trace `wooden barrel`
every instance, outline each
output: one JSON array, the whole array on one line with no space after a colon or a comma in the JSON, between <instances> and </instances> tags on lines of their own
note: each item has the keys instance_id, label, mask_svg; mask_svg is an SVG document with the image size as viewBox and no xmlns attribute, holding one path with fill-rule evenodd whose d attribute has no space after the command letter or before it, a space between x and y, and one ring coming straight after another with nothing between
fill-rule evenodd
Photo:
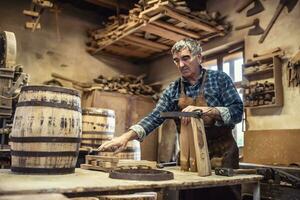
<instances>
[{"instance_id":1,"label":"wooden barrel","mask_svg":"<svg viewBox=\"0 0 300 200\"><path fill-rule=\"evenodd\" d=\"M11 169L13 172L30 173L55 174L72 173L74 172L79 150L82 127L80 94L76 90L59 87L47 86L28 86L22 87L14 118L12 130L10 137L11 145L12 165Z\"/></svg>"},{"instance_id":2,"label":"wooden barrel","mask_svg":"<svg viewBox=\"0 0 300 200\"><path fill-rule=\"evenodd\" d=\"M157 193L155 192L142 192L138 193L131 194L115 195L104 195L98 196L99 200L156 200L157 198Z\"/></svg>"},{"instance_id":3,"label":"wooden barrel","mask_svg":"<svg viewBox=\"0 0 300 200\"><path fill-rule=\"evenodd\" d=\"M103 156L115 156L119 158L120 159L128 159L137 160L141 160L141 153L140 142L136 140L132 140L134 141L129 141L127 145L126 149L119 153L115 155L114 154L112 150L107 150L99 152L98 151L98 155Z\"/></svg>"},{"instance_id":4,"label":"wooden barrel","mask_svg":"<svg viewBox=\"0 0 300 200\"><path fill-rule=\"evenodd\" d=\"M97 148L103 143L112 139L114 135L115 129L115 113L113 110L97 108L84 108L82 111L82 124L83 122L82 130L82 134L81 147L83 148L87 147L95 149Z\"/></svg>"}]
</instances>

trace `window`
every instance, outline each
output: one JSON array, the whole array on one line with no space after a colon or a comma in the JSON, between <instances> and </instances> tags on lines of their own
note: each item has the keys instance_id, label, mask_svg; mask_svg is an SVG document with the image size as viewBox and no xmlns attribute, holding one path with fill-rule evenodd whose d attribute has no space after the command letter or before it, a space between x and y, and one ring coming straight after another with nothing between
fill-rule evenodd
<instances>
[{"instance_id":1,"label":"window","mask_svg":"<svg viewBox=\"0 0 300 200\"><path fill-rule=\"evenodd\" d=\"M212 54L205 56L204 57L205 62L203 63L202 64L204 68L214 70L219 70L224 72L229 76L230 76L234 83L237 88L238 91L241 98L242 99L241 83L242 79L242 65L244 61L243 56L243 44L238 44L233 47L231 47L227 48L221 51L216 52ZM234 130L233 131L233 135L239 147L245 146L244 145L244 139L243 124L243 120L242 122L236 125ZM235 53L230 53L233 52Z\"/></svg>"}]
</instances>

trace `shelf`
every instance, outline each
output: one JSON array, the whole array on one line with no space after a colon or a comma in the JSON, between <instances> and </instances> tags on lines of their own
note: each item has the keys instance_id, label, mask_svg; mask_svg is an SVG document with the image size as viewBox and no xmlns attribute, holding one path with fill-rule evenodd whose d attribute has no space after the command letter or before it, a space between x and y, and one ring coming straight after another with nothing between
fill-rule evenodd
<instances>
[{"instance_id":1,"label":"shelf","mask_svg":"<svg viewBox=\"0 0 300 200\"><path fill-rule=\"evenodd\" d=\"M249 93L252 95L256 96L270 93L275 93L275 91L273 90L269 90L271 91L265 91L261 92Z\"/></svg>"},{"instance_id":2,"label":"shelf","mask_svg":"<svg viewBox=\"0 0 300 200\"><path fill-rule=\"evenodd\" d=\"M204 17L200 12L197 14L180 10L172 1L156 0L155 3L145 7L138 5L130 11L128 16L113 16L110 18L114 21L103 29L100 29L90 32L90 35L87 50L90 53L94 55L100 52L104 52L131 58L140 59L146 58L167 53L175 42L184 38L190 37L199 41L205 43L216 37L218 37L226 35L229 29L229 24L224 25L219 23L220 19L214 18L207 14Z\"/></svg>"},{"instance_id":3,"label":"shelf","mask_svg":"<svg viewBox=\"0 0 300 200\"><path fill-rule=\"evenodd\" d=\"M263 70L260 70L255 72L244 74L244 76L250 78L250 77L262 75L269 74L273 73L273 68L274 67Z\"/></svg>"},{"instance_id":4,"label":"shelf","mask_svg":"<svg viewBox=\"0 0 300 200\"><path fill-rule=\"evenodd\" d=\"M253 109L258 108L269 108L278 107L282 107L282 105L280 104L268 104L270 105L265 105L251 106L245 106L245 108L249 108Z\"/></svg>"},{"instance_id":5,"label":"shelf","mask_svg":"<svg viewBox=\"0 0 300 200\"><path fill-rule=\"evenodd\" d=\"M264 64L268 63L274 66L269 68L268 68L251 73L245 74L242 75L249 80L249 86L253 85L253 83L258 82L264 79L269 79L271 78L274 85L274 90L259 92L255 92L251 93L247 94L244 93L244 99L245 103L247 101L247 106L244 107L247 108L253 109L260 108L283 107L283 96L282 75L282 66L281 59L277 56L273 56L275 57L266 57L262 59L259 59L249 64L249 63L246 64L248 67L253 65L254 63L254 66L263 68L262 64ZM260 105L254 106L250 106L248 105L252 105L258 101L262 101L257 99L253 100L247 100L250 96L256 97L260 95L269 94L267 93L272 94L272 100L273 104ZM256 88L250 88L253 90L255 91ZM256 64L260 64L260 67L259 65L257 66Z\"/></svg>"}]
</instances>

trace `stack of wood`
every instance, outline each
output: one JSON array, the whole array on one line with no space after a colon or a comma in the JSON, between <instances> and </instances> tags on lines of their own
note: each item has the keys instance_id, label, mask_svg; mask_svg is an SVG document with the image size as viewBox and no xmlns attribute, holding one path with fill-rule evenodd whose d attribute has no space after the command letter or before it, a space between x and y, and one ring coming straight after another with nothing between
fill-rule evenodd
<instances>
[{"instance_id":1,"label":"stack of wood","mask_svg":"<svg viewBox=\"0 0 300 200\"><path fill-rule=\"evenodd\" d=\"M153 100L158 100L161 86L159 83L151 86L144 83L144 79L146 75L135 76L133 75L121 75L114 77L104 77L103 75L99 75L98 78L93 79L95 83L80 82L56 73L50 74L55 78L54 80L58 79L66 81L71 82L74 88L81 91L87 92L95 90L110 92L118 92L124 94L137 95L141 95L152 96Z\"/></svg>"},{"instance_id":2,"label":"stack of wood","mask_svg":"<svg viewBox=\"0 0 300 200\"><path fill-rule=\"evenodd\" d=\"M30 5L31 9L29 10L23 10L23 14L27 16L31 17L32 20L25 23L25 28L29 29L33 32L37 29L41 29L40 18L46 8L51 8L53 7L53 3L51 1L43 0L32 0L31 7Z\"/></svg>"},{"instance_id":3,"label":"stack of wood","mask_svg":"<svg viewBox=\"0 0 300 200\"><path fill-rule=\"evenodd\" d=\"M266 81L263 83L256 82L254 85L250 85L244 88L245 92L244 91L245 97L245 106L257 106L266 105L275 104L275 96L274 83Z\"/></svg>"},{"instance_id":4,"label":"stack of wood","mask_svg":"<svg viewBox=\"0 0 300 200\"><path fill-rule=\"evenodd\" d=\"M119 159L118 157L112 156L106 156L90 155L86 155L86 163L79 166L83 169L88 169L109 172L117 168L124 168L122 169L131 168L139 168L144 167L149 168L151 169L156 168L157 163L155 161L139 160Z\"/></svg>"},{"instance_id":5,"label":"stack of wood","mask_svg":"<svg viewBox=\"0 0 300 200\"><path fill-rule=\"evenodd\" d=\"M94 79L94 82L97 83L96 89L104 91L113 92L118 92L124 94L129 94L134 95L132 94L139 95L154 95L157 93L151 86L144 84L144 80L145 75L142 75L137 77L133 75L121 75L114 77L105 77L101 75L97 77L99 78Z\"/></svg>"},{"instance_id":6,"label":"stack of wood","mask_svg":"<svg viewBox=\"0 0 300 200\"><path fill-rule=\"evenodd\" d=\"M87 43L87 51L94 54L102 50L112 53L118 54L129 57L144 58L148 57L156 53L161 53L169 50L174 43L179 40L184 38L189 37L199 40L201 42L206 42L215 37L223 36L231 29L229 24L224 23L225 18L220 16L218 12L209 13L205 11L191 11L187 6L185 1L179 0L151 0L135 4L133 9L130 10L128 16L124 15L114 16L110 17L104 28L91 31L89 31L89 39ZM129 51L132 45L135 52Z\"/></svg>"}]
</instances>

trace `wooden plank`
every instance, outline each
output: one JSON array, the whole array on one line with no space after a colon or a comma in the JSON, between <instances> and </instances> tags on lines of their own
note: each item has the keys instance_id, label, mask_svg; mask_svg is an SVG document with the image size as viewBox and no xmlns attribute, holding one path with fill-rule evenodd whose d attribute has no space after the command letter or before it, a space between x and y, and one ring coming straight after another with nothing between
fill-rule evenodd
<instances>
[{"instance_id":1,"label":"wooden plank","mask_svg":"<svg viewBox=\"0 0 300 200\"><path fill-rule=\"evenodd\" d=\"M39 23L36 24L35 22L26 22L25 24L25 28L29 29L33 29L35 26L35 29L41 29L41 24Z\"/></svg>"},{"instance_id":2,"label":"wooden plank","mask_svg":"<svg viewBox=\"0 0 300 200\"><path fill-rule=\"evenodd\" d=\"M199 29L209 32L219 32L219 30L218 29L214 27L199 21L194 20L187 17L181 14L177 13L171 9L166 7L164 7L165 12L164 14L170 17L178 20Z\"/></svg>"},{"instance_id":3,"label":"wooden plank","mask_svg":"<svg viewBox=\"0 0 300 200\"><path fill-rule=\"evenodd\" d=\"M105 47L106 50L111 51L117 54L131 57L137 57L144 58L149 56L149 54L145 53L144 52L135 50L122 47L120 47L115 45L112 45Z\"/></svg>"},{"instance_id":4,"label":"wooden plank","mask_svg":"<svg viewBox=\"0 0 300 200\"><path fill-rule=\"evenodd\" d=\"M125 38L124 37L121 41L127 44L138 47L151 50L156 52L160 52L163 50L153 47L149 46L139 43L129 40Z\"/></svg>"},{"instance_id":5,"label":"wooden plank","mask_svg":"<svg viewBox=\"0 0 300 200\"><path fill-rule=\"evenodd\" d=\"M197 167L198 175L203 177L212 175L211 174L211 167L207 144L206 135L204 127L204 123L202 119L199 119L191 118L191 123L193 131L193 136L195 144L195 148Z\"/></svg>"},{"instance_id":6,"label":"wooden plank","mask_svg":"<svg viewBox=\"0 0 300 200\"><path fill-rule=\"evenodd\" d=\"M199 35L191 31L186 30L182 28L180 28L165 22L160 20L158 20L151 23L160 27L165 28L172 31L188 36L196 39L199 39L200 37Z\"/></svg>"},{"instance_id":7,"label":"wooden plank","mask_svg":"<svg viewBox=\"0 0 300 200\"><path fill-rule=\"evenodd\" d=\"M37 17L39 16L39 13L31 10L23 10L23 14L28 16Z\"/></svg>"},{"instance_id":8,"label":"wooden plank","mask_svg":"<svg viewBox=\"0 0 300 200\"><path fill-rule=\"evenodd\" d=\"M174 173L174 180L162 181L126 181L118 179L113 179L109 178L107 173L97 171L87 170L76 168L74 174L60 175L39 175L17 174L11 173L10 169L0 169L0 180L6 180L4 181L0 181L0 195L12 195L29 193L33 194L40 193L63 193L67 195L70 194L78 194L86 192L96 192L100 193L107 192L130 192L133 190L147 190L166 189L170 188L175 189L185 189L209 187L231 185L247 183L255 183L262 179L263 177L259 175L238 175L231 177L213 175L208 177L199 177L196 173L180 171L179 167L168 167L164 169ZM26 180L26 184L24 184L24 180Z\"/></svg>"},{"instance_id":9,"label":"wooden plank","mask_svg":"<svg viewBox=\"0 0 300 200\"><path fill-rule=\"evenodd\" d=\"M160 27L155 25L149 24L140 29L140 30L157 35L164 38L175 41L176 42L182 39L186 38L186 36L179 34L176 33L168 30L163 29Z\"/></svg>"},{"instance_id":10,"label":"wooden plank","mask_svg":"<svg viewBox=\"0 0 300 200\"><path fill-rule=\"evenodd\" d=\"M129 36L126 36L126 39L130 40L134 42L139 43L146 46L151 46L151 47L163 50L168 50L170 47L166 45L156 42L155 42L141 38L136 36L131 35L127 35Z\"/></svg>"},{"instance_id":11,"label":"wooden plank","mask_svg":"<svg viewBox=\"0 0 300 200\"><path fill-rule=\"evenodd\" d=\"M32 194L14 195L10 195L0 196L0 200L24 200L28 199L33 200L68 200L70 199L61 194L54 193L52 194Z\"/></svg>"},{"instance_id":12,"label":"wooden plank","mask_svg":"<svg viewBox=\"0 0 300 200\"><path fill-rule=\"evenodd\" d=\"M129 3L126 1L120 1L120 3L118 3L118 0L84 0L87 2L100 6L112 9L116 9L118 6L122 9L129 10L131 8Z\"/></svg>"}]
</instances>

